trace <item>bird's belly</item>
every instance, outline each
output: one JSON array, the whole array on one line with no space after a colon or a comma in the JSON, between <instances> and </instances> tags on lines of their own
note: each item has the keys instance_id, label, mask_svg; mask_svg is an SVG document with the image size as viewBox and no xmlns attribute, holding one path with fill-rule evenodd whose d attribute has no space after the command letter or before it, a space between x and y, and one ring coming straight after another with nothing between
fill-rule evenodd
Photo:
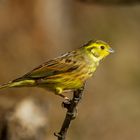
<instances>
[{"instance_id":1,"label":"bird's belly","mask_svg":"<svg viewBox=\"0 0 140 140\"><path fill-rule=\"evenodd\" d=\"M71 75L66 75L68 76L65 75L65 77L60 78L58 83L57 81L57 86L60 87L62 87L64 89L75 89L79 88L83 85L83 81L78 78L70 76Z\"/></svg>"},{"instance_id":2,"label":"bird's belly","mask_svg":"<svg viewBox=\"0 0 140 140\"><path fill-rule=\"evenodd\" d=\"M95 68L93 67L89 67L91 68L85 69L71 73L60 74L53 76L52 76L49 78L45 79L43 83L45 84L43 85L50 88L48 89L56 89L54 88L59 87L63 89L64 90L71 89L69 90L73 89L77 89L83 86L83 85L88 78L92 76L92 75L95 70Z\"/></svg>"},{"instance_id":3,"label":"bird's belly","mask_svg":"<svg viewBox=\"0 0 140 140\"><path fill-rule=\"evenodd\" d=\"M50 79L47 79L41 84L45 86L42 86L48 88L51 90L53 90L58 87L63 89L64 90L71 90L80 88L83 84L83 80L81 80L77 77L66 74L62 76L62 75L57 76Z\"/></svg>"}]
</instances>

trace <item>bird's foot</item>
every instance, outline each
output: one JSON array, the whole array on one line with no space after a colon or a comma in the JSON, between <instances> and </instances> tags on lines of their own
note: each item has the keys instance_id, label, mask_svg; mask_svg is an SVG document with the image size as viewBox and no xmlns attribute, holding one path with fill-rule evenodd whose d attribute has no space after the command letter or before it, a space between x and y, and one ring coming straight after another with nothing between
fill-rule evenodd
<instances>
[{"instance_id":1,"label":"bird's foot","mask_svg":"<svg viewBox=\"0 0 140 140\"><path fill-rule=\"evenodd\" d=\"M62 107L65 108L69 109L67 108L69 108L71 104L71 100L68 98L66 98L62 103Z\"/></svg>"}]
</instances>

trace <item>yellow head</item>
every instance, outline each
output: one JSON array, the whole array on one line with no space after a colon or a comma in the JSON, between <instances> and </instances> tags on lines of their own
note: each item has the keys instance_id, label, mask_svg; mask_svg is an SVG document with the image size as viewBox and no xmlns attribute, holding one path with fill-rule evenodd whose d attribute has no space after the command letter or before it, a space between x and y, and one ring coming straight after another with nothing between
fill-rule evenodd
<instances>
[{"instance_id":1,"label":"yellow head","mask_svg":"<svg viewBox=\"0 0 140 140\"><path fill-rule=\"evenodd\" d=\"M90 41L86 44L83 46L85 48L89 55L90 55L96 59L99 60L103 59L105 57L111 53L115 52L114 51L106 42L100 40L94 41L92 40Z\"/></svg>"}]
</instances>

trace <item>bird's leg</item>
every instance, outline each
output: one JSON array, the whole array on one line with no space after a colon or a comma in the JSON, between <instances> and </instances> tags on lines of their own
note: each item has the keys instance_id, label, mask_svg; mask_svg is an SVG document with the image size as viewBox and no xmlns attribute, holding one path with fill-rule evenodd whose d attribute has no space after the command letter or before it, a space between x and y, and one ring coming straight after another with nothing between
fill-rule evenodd
<instances>
[{"instance_id":1,"label":"bird's leg","mask_svg":"<svg viewBox=\"0 0 140 140\"><path fill-rule=\"evenodd\" d=\"M61 105L63 108L66 108L70 106L71 102L70 103L71 100L66 96L62 94L63 90L62 88L58 87L56 88L55 89L55 94L63 98L64 100Z\"/></svg>"},{"instance_id":2,"label":"bird's leg","mask_svg":"<svg viewBox=\"0 0 140 140\"><path fill-rule=\"evenodd\" d=\"M63 90L62 88L58 87L56 88L55 89L55 94L63 98L67 101L71 100L66 96L62 94Z\"/></svg>"}]
</instances>

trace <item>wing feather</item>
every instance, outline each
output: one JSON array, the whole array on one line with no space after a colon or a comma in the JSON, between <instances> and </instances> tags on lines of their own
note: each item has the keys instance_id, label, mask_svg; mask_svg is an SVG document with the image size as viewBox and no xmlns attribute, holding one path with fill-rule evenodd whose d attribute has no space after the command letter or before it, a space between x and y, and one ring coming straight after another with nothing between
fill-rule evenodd
<instances>
[{"instance_id":1,"label":"wing feather","mask_svg":"<svg viewBox=\"0 0 140 140\"><path fill-rule=\"evenodd\" d=\"M69 56L65 56L59 57L53 60L51 60L45 63L34 69L22 77L27 78L37 79L42 78L47 78L47 77L56 75L67 72L70 72L77 69L80 66L76 64L74 60L73 62L73 56L71 55L67 55Z\"/></svg>"}]
</instances>

